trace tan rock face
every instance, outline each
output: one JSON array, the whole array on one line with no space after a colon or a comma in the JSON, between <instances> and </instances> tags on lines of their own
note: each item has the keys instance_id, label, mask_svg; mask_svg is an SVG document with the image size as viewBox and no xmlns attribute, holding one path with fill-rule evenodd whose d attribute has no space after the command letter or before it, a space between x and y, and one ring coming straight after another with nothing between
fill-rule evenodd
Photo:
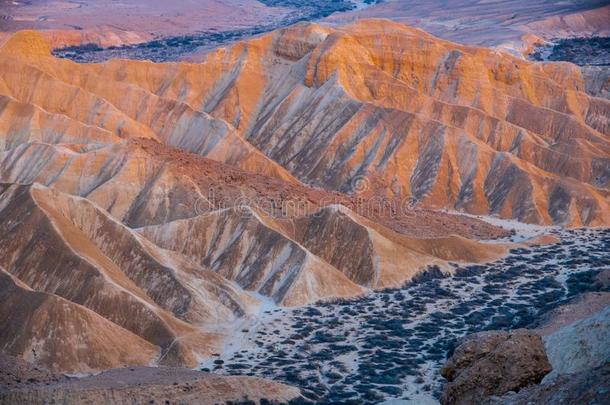
<instances>
[{"instance_id":1,"label":"tan rock face","mask_svg":"<svg viewBox=\"0 0 610 405\"><path fill-rule=\"evenodd\" d=\"M525 330L518 330L510 332L482 332L471 336L457 348L452 356L441 370L441 375L449 381L445 386L441 399L442 404L467 404L480 403L493 395L501 395L510 391L516 391L529 385L539 383L545 375L549 373L552 368L546 355L543 341L540 336L533 332Z\"/></svg>"},{"instance_id":2,"label":"tan rock face","mask_svg":"<svg viewBox=\"0 0 610 405\"><path fill-rule=\"evenodd\" d=\"M606 306L593 315L577 321L545 336L545 346L550 361L553 366L553 371L545 378L545 382L551 381L559 375L581 372L591 368L607 365L610 352L607 343L610 338L610 308L606 302Z\"/></svg>"}]
</instances>

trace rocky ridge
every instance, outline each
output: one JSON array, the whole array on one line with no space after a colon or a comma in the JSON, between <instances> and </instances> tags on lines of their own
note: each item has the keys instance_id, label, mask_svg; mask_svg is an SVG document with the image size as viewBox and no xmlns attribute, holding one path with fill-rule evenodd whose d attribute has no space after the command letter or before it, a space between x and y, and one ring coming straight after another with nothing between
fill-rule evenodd
<instances>
[{"instance_id":1,"label":"rocky ridge","mask_svg":"<svg viewBox=\"0 0 610 405\"><path fill-rule=\"evenodd\" d=\"M542 224L602 225L608 222L608 100L588 96L580 70L564 63L535 64L487 49L462 46L435 38L421 31L388 21L370 20L335 29L305 23L207 54L202 64L155 64L117 59L98 65L83 65L48 57L42 40L34 34L18 34L2 48L11 56L11 65L2 66L6 95L21 103L38 105L50 113L60 113L89 126L101 126L120 138L146 137L251 171L334 190L388 198L411 199L423 207L458 209L477 214L487 213ZM36 89L28 89L30 81L19 80L18 71L37 76ZM61 95L81 89L75 98L49 97L47 88ZM94 109L97 115L83 114Z\"/></svg>"}]
</instances>

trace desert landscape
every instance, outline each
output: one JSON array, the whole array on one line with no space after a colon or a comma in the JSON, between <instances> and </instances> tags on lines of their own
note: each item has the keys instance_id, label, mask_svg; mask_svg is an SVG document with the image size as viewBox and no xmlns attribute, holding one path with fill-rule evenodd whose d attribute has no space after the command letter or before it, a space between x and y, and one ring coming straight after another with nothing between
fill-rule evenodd
<instances>
[{"instance_id":1,"label":"desert landscape","mask_svg":"<svg viewBox=\"0 0 610 405\"><path fill-rule=\"evenodd\" d=\"M313 0L218 0L178 1L0 1L0 404L93 403L228 404L605 404L610 386L610 192L610 5L602 1L537 2L501 1Z\"/></svg>"}]
</instances>

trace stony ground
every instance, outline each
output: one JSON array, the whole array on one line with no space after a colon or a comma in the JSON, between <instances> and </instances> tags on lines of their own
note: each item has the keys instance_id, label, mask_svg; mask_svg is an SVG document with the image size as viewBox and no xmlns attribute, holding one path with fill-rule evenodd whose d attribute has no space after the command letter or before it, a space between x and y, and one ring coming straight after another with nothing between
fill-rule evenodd
<instances>
[{"instance_id":1,"label":"stony ground","mask_svg":"<svg viewBox=\"0 0 610 405\"><path fill-rule=\"evenodd\" d=\"M553 230L563 240L557 244L513 250L508 257L488 265L455 266L455 277L444 277L437 269L431 269L419 280L403 288L374 293L361 299L319 304L297 309L269 309L253 325L241 325L222 354L202 364L202 369L222 374L251 375L266 377L301 387L307 397L319 402L350 401L354 403L372 403L391 398L415 399L421 402L438 397L443 384L438 370L461 336L483 330L504 330L524 327L533 323L538 317L574 296L585 291L603 288L594 282L596 275L610 267L610 229Z\"/></svg>"},{"instance_id":2,"label":"stony ground","mask_svg":"<svg viewBox=\"0 0 610 405\"><path fill-rule=\"evenodd\" d=\"M0 355L0 383L5 383L4 375L17 375L19 378L10 378L11 385L6 387L0 385L0 405L35 404L64 404L68 405L101 404L193 404L203 405L226 404L243 404L262 403L266 404L293 403L300 398L298 389L275 382L251 377L228 377L181 368L161 367L132 367L112 370L96 375L78 379L54 375L9 356Z\"/></svg>"},{"instance_id":3,"label":"stony ground","mask_svg":"<svg viewBox=\"0 0 610 405\"><path fill-rule=\"evenodd\" d=\"M27 389L33 386L40 385L48 385L68 381L68 378L62 375L52 373L45 369L29 363L19 358L0 353L0 393L14 389Z\"/></svg>"}]
</instances>

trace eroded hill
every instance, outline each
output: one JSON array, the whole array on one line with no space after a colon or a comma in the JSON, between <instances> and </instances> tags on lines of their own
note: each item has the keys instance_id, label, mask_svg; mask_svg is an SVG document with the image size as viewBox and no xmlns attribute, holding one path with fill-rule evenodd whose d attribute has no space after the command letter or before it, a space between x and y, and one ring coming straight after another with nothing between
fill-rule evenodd
<instances>
[{"instance_id":1,"label":"eroded hill","mask_svg":"<svg viewBox=\"0 0 610 405\"><path fill-rule=\"evenodd\" d=\"M587 95L580 71L570 63L530 63L492 50L462 46L435 38L423 32L384 20L371 20L336 30L304 23L209 54L201 64L154 64L147 62L114 60L101 64L78 64L50 57L43 41L34 33L19 33L3 47L2 87L6 108L22 110L20 124L8 118L10 130L26 142L22 131L43 118L62 128L96 127L105 134L91 134L110 143L124 139L144 137L251 171L332 190L371 196L415 200L420 206L463 210L474 214L492 214L540 224L597 225L608 224L608 187L610 179L609 101ZM53 137L45 129L38 138ZM19 141L14 134L9 137L12 146Z\"/></svg>"},{"instance_id":2,"label":"eroded hill","mask_svg":"<svg viewBox=\"0 0 610 405\"><path fill-rule=\"evenodd\" d=\"M610 172L609 101L588 95L579 70L567 63L537 64L482 48L468 47L437 39L424 32L384 20L368 20L336 30L305 23L209 53L201 63L165 63L113 60L100 64L78 64L51 56L49 45L35 32L18 32L0 48L0 295L9 297L1 315L14 327L0 335L0 349L59 371L88 372L129 364L194 365L219 349L232 322L255 315L265 303L295 307L320 300L357 296L374 289L400 286L428 268L450 273L456 264L493 261L506 253L510 245L480 241L508 235L504 230L471 217L436 210L445 209L492 215L539 224L606 225L610 222L609 190ZM71 349L77 344L96 349L100 355ZM115 352L118 338L129 350Z\"/></svg>"}]
</instances>

